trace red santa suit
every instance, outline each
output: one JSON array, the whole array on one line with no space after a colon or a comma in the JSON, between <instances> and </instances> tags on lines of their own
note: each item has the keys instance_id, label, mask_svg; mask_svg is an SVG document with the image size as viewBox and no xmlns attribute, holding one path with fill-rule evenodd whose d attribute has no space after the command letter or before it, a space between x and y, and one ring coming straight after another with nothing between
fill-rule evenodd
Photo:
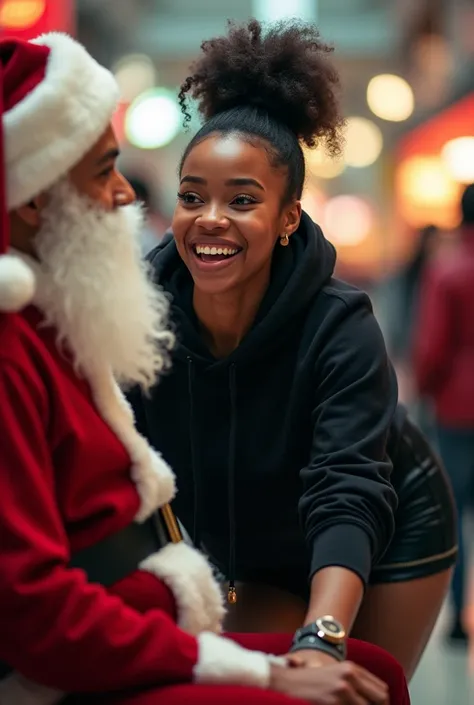
<instances>
[{"instance_id":1,"label":"red santa suit","mask_svg":"<svg viewBox=\"0 0 474 705\"><path fill-rule=\"evenodd\" d=\"M0 515L0 661L14 672L0 680L0 705L47 705L62 700L62 693L84 693L79 702L136 705L246 702L273 705L298 702L268 690L271 657L261 651L288 652L290 637L251 635L239 637L242 645L219 635L224 612L220 590L203 555L183 542L159 547L119 581L107 586L89 580L84 570L74 566L74 557L134 524L145 526L156 511L175 496L174 475L158 453L136 432L130 410L106 365L84 379L76 373L71 356L57 346L57 331L42 324L41 291L32 269L16 256L0 256L0 488L2 499ZM34 43L0 42L0 59L3 65L4 130L6 134L7 209L26 203L69 171L105 130L117 101L115 81L77 43L63 35L47 35ZM391 684L393 705L409 703L402 669L388 655L371 647L361 647L361 659L366 665ZM0 252L5 252L7 225L5 217L1 226Z\"/></svg>"},{"instance_id":2,"label":"red santa suit","mask_svg":"<svg viewBox=\"0 0 474 705\"><path fill-rule=\"evenodd\" d=\"M31 306L20 313L0 317L0 419L2 430L0 469L2 495L0 577L0 658L31 679L66 692L118 693L113 699L85 698L84 702L129 705L238 703L284 705L296 702L280 694L260 689L268 686L269 658L211 632L218 632L223 611L220 594L204 558L184 544L169 545L149 557L138 570L109 588L89 583L83 571L68 567L71 554L117 532L138 517L143 521L154 508L171 497L170 471L133 430L130 414L111 377L93 383L76 378L72 364L58 352L54 330L40 326L42 315ZM405 705L409 702L404 677L396 663L374 647L350 644L350 654L392 685L392 705ZM0 683L0 703L11 705L54 703L54 691L30 690L17 696L18 681L11 687L7 679L4 693ZM236 639L249 648L287 653L291 638L279 635L239 635Z\"/></svg>"}]
</instances>

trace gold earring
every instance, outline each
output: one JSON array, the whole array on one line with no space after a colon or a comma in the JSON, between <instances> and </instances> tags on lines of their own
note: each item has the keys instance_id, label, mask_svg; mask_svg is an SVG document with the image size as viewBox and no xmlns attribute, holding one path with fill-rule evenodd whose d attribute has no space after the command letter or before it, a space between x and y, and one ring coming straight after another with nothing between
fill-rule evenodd
<instances>
[{"instance_id":1,"label":"gold earring","mask_svg":"<svg viewBox=\"0 0 474 705\"><path fill-rule=\"evenodd\" d=\"M289 244L289 237L287 233L286 233L280 237L280 245L284 247L288 246Z\"/></svg>"}]
</instances>

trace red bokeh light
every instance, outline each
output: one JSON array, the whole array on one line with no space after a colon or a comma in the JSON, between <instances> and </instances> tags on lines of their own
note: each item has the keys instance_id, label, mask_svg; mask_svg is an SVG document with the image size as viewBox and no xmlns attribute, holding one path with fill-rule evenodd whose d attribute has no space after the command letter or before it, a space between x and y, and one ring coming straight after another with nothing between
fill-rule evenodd
<instances>
[{"instance_id":1,"label":"red bokeh light","mask_svg":"<svg viewBox=\"0 0 474 705\"><path fill-rule=\"evenodd\" d=\"M1 38L12 36L27 40L31 39L43 33L53 31L62 31L71 34L75 32L74 0L0 0L0 34Z\"/></svg>"}]
</instances>

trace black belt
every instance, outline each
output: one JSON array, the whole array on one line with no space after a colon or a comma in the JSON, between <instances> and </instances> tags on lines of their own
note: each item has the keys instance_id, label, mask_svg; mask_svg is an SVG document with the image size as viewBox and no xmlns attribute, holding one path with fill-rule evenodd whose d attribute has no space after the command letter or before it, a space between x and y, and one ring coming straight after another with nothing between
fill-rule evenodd
<instances>
[{"instance_id":1,"label":"black belt","mask_svg":"<svg viewBox=\"0 0 474 705\"><path fill-rule=\"evenodd\" d=\"M142 524L133 523L117 533L106 538L96 544L73 554L68 567L82 569L86 574L89 582L99 584L107 587L123 579L135 571L141 562L160 549L170 541L167 529L159 512ZM12 670L9 666L0 661L0 679L9 674Z\"/></svg>"},{"instance_id":2,"label":"black belt","mask_svg":"<svg viewBox=\"0 0 474 705\"><path fill-rule=\"evenodd\" d=\"M69 567L82 569L87 575L89 582L101 584L106 587L118 582L137 569L138 565L149 556L157 551L170 541L160 515L157 513L143 524L133 523L119 532L104 539L96 544L74 554L69 563Z\"/></svg>"}]
</instances>

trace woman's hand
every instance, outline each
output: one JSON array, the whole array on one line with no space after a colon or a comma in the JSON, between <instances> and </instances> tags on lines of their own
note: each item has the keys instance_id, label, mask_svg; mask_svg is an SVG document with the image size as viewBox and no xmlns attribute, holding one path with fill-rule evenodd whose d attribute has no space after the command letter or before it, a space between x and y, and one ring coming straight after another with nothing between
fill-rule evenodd
<instances>
[{"instance_id":1,"label":"woman's hand","mask_svg":"<svg viewBox=\"0 0 474 705\"><path fill-rule=\"evenodd\" d=\"M291 652L286 656L287 660L292 667L317 667L334 665L340 663L340 661L325 652L314 649L309 649L305 650L302 650Z\"/></svg>"},{"instance_id":2,"label":"woman's hand","mask_svg":"<svg viewBox=\"0 0 474 705\"><path fill-rule=\"evenodd\" d=\"M271 671L270 689L283 693L291 697L305 700L315 705L389 705L389 695L387 685L367 671L351 662L347 662L316 668L307 667L291 668L283 668L279 666L272 666Z\"/></svg>"}]
</instances>

